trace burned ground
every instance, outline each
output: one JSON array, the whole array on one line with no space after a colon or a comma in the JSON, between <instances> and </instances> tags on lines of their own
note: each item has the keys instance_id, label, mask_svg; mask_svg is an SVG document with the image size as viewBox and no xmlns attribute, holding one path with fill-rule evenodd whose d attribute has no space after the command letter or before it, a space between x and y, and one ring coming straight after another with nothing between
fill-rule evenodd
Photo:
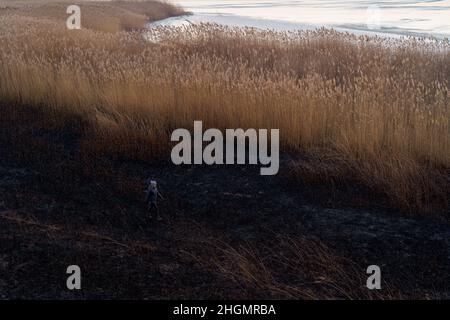
<instances>
[{"instance_id":1,"label":"burned ground","mask_svg":"<svg viewBox=\"0 0 450 320\"><path fill-rule=\"evenodd\" d=\"M303 185L286 179L293 156L283 155L279 175L274 177L260 176L257 166L177 166L161 161L148 162L95 156L82 150L82 142L90 125L76 118L64 122L65 128L52 128L37 109L2 105L0 151L0 298L72 299L117 298L124 299L261 298L448 298L450 279L447 272L450 260L450 225L444 216L413 216L393 210L383 203L377 203L375 196L356 190L334 190ZM160 204L162 223L148 220L144 202L144 180L150 177L158 180L164 199ZM372 264L380 265L383 278L383 291L371 292L365 288L366 268ZM82 290L74 292L66 289L66 267L74 263L82 268Z\"/></svg>"}]
</instances>

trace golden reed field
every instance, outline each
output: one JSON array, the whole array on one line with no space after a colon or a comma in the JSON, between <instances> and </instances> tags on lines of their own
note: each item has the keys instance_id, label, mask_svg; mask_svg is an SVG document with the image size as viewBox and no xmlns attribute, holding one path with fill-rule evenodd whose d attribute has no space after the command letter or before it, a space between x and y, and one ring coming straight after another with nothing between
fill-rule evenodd
<instances>
[{"instance_id":1,"label":"golden reed field","mask_svg":"<svg viewBox=\"0 0 450 320\"><path fill-rule=\"evenodd\" d=\"M413 213L447 212L450 187L450 46L449 40L389 39L351 35L323 29L315 31L277 32L232 28L210 25L184 27L183 31L165 26L150 30L143 29L145 22L183 13L181 9L166 3L113 1L107 3L95 2L83 3L82 30L66 30L65 3L0 1L0 99L3 103L37 107L48 110L48 116L63 114L81 117L90 123L89 132L81 146L85 153L143 160L170 159L170 133L177 128L191 128L194 120L203 120L205 126L219 128L280 128L281 150L297 159L280 169L286 177L312 184L334 185L339 184L357 185L390 202L394 207Z\"/></svg>"}]
</instances>

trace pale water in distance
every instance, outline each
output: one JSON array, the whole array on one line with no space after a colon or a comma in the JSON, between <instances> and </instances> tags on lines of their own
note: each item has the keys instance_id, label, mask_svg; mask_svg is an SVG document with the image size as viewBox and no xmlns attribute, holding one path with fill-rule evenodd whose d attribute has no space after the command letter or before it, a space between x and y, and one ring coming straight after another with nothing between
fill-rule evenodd
<instances>
[{"instance_id":1,"label":"pale water in distance","mask_svg":"<svg viewBox=\"0 0 450 320\"><path fill-rule=\"evenodd\" d=\"M236 26L247 26L280 30L309 29L323 26L358 33L375 33L393 36L398 35L433 36L440 38L450 37L450 0L431 1L391 0L378 1L358 0L292 0L288 1L278 0L172 0L173 3L180 5L194 15L167 19L156 24L169 25L174 25L204 22L215 22L221 24Z\"/></svg>"}]
</instances>

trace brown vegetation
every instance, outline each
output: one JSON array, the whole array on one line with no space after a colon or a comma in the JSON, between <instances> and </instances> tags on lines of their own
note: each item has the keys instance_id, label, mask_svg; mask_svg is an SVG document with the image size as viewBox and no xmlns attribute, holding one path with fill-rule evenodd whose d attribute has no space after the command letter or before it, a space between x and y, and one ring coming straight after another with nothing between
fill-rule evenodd
<instances>
[{"instance_id":1,"label":"brown vegetation","mask_svg":"<svg viewBox=\"0 0 450 320\"><path fill-rule=\"evenodd\" d=\"M90 130L82 145L83 151L92 154L147 160L169 156L171 130L180 127L191 128L193 120L203 120L206 126L220 128L280 128L282 150L310 156L311 162L298 161L287 176L322 184L357 184L388 199L394 206L414 212L440 211L448 205L450 154L450 116L449 99L450 59L448 42L428 40L390 40L362 37L325 30L280 33L250 29L231 29L212 25L192 26L183 30L160 28L149 31L104 33L92 29L111 31L137 29L146 20L180 13L179 9L154 2L120 2L83 4L90 8L83 11L88 29L67 31L63 22L66 14L58 15L44 5L22 9L2 9L0 17L0 98L3 102L36 106L81 117L90 123ZM108 16L120 17L110 26L97 17L97 6Z\"/></svg>"},{"instance_id":2,"label":"brown vegetation","mask_svg":"<svg viewBox=\"0 0 450 320\"><path fill-rule=\"evenodd\" d=\"M393 291L388 284L383 283L383 293L366 290L366 280L360 269L350 261L336 255L320 241L300 236L292 236L276 234L270 234L270 243L261 242L257 244L242 244L236 247L220 241L202 242L203 255L193 255L194 260L204 268L235 284L239 285L242 291L251 297L282 299L388 299L401 298L401 293ZM209 259L204 255L209 252Z\"/></svg>"},{"instance_id":3,"label":"brown vegetation","mask_svg":"<svg viewBox=\"0 0 450 320\"><path fill-rule=\"evenodd\" d=\"M22 0L12 0L8 1L2 0L0 3L0 12L5 13L20 13L20 16L37 18L41 21L49 20L58 21L59 25L63 27L68 16L65 11L69 5L79 5L81 10L82 28L84 28L112 33L127 30L136 30L143 29L149 22L163 19L168 17L180 15L184 13L182 9L163 1L149 0L140 1L138 0L125 1L121 0L107 1L100 1L80 0L76 1L66 0L36 0L32 1Z\"/></svg>"}]
</instances>

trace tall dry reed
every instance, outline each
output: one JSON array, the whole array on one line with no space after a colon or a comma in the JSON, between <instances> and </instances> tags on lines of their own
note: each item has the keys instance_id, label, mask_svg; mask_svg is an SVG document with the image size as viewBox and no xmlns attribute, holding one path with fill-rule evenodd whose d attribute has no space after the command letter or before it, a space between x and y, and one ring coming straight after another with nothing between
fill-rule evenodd
<instances>
[{"instance_id":1,"label":"tall dry reed","mask_svg":"<svg viewBox=\"0 0 450 320\"><path fill-rule=\"evenodd\" d=\"M82 114L92 122L94 129L83 147L91 152L145 159L168 154L170 130L180 127L191 128L193 120L203 120L205 126L220 128L280 128L282 150L298 153L319 155L317 166L306 166L300 163L292 169L292 175L322 181L332 178L361 184L386 197L396 206L414 211L432 210L448 204L450 156L450 45L448 41L405 39L394 40L351 35L323 29L315 31L277 32L204 25L187 27L182 30L168 27L144 31L107 33L89 29L69 32L58 19L43 19L13 9L0 14L0 101L44 107L56 111Z\"/></svg>"}]
</instances>

